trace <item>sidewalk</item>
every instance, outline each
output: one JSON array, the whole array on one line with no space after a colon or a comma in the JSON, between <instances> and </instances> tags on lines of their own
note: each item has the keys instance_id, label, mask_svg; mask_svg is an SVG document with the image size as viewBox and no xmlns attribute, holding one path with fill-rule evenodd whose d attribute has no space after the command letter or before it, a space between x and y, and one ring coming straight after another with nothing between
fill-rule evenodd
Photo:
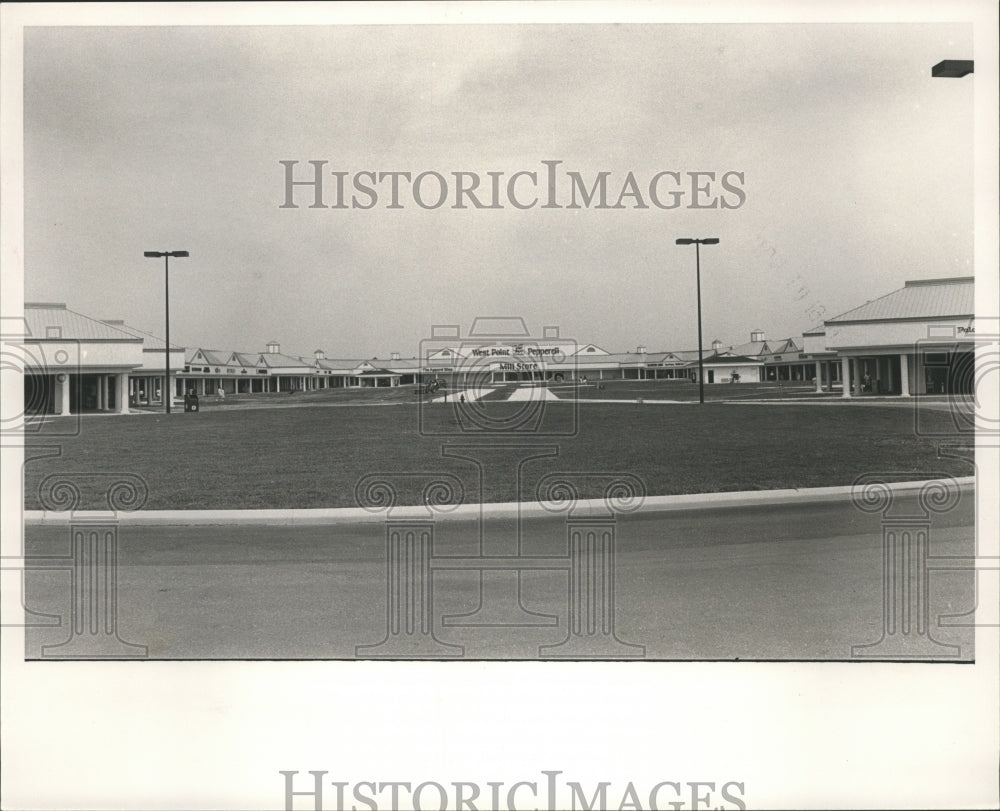
<instances>
[{"instance_id":1,"label":"sidewalk","mask_svg":"<svg viewBox=\"0 0 1000 811\"><path fill-rule=\"evenodd\" d=\"M258 510L149 510L113 513L87 511L67 512L23 511L26 526L57 525L113 515L115 521L124 526L209 525L327 525L383 523L390 517L395 520L474 521L522 517L533 519L564 516L570 511L565 505L534 502L466 504L451 507L403 506L374 511L363 508L270 509ZM636 505L624 502L616 506L615 500L591 499L577 501L571 509L575 517L606 516L611 512L650 515L690 510L850 501L857 488L852 486L648 496ZM890 483L887 488L895 495L915 494L928 485L927 481ZM975 476L954 479L963 493L975 492Z\"/></svg>"}]
</instances>

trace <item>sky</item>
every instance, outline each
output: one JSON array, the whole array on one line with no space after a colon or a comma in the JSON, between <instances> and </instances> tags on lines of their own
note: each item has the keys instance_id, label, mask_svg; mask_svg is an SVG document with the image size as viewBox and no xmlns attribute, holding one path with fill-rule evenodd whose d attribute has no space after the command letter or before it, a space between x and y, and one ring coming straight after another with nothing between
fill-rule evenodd
<instances>
[{"instance_id":1,"label":"sky","mask_svg":"<svg viewBox=\"0 0 1000 811\"><path fill-rule=\"evenodd\" d=\"M793 335L916 279L973 274L973 80L930 78L933 63L972 57L972 26L967 24L758 24L87 27L26 29L24 43L25 301L60 301L78 311L163 335L163 261L142 258L146 250L189 250L170 266L171 340L189 346L259 352L272 339L293 355L322 349L331 357L415 356L435 325L460 324L464 335L476 316L522 316L533 334L558 325L561 338L596 344L610 351L689 349L697 344L695 250L673 244L678 237L719 237L720 244L700 250L705 343L740 344L757 328L773 339ZM544 192L544 161L558 161L564 198L574 170L589 184L605 171L612 205L630 171L643 191L658 172L678 172L689 188L678 208L636 208L634 196L608 208L454 209L454 172L474 172L487 184L489 172L537 171ZM450 182L450 198L438 209L423 208L406 195L402 208L387 208L388 185L373 208L310 208L310 189L294 189L295 208L285 208L285 168L280 161L298 161L296 179L311 177L310 161L326 161L324 172L347 172L348 188L356 172L438 172ZM691 172L716 172L713 197L725 172L740 173L743 197L724 195L731 208L691 208ZM326 174L323 202L334 203L334 175Z\"/></svg>"}]
</instances>

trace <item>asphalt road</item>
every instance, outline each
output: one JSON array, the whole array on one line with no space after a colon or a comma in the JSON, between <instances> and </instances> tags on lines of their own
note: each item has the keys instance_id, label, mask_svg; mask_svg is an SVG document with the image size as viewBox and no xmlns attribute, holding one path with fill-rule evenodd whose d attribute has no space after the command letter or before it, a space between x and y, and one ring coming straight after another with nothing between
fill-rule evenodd
<instances>
[{"instance_id":1,"label":"asphalt road","mask_svg":"<svg viewBox=\"0 0 1000 811\"><path fill-rule=\"evenodd\" d=\"M433 595L427 599L434 635L393 637L403 648L357 650L387 638L386 530L384 525L291 527L205 526L124 527L119 530L118 633L123 640L145 646L153 659L349 659L431 648L445 658L487 659L588 658L595 656L665 660L851 660L852 646L878 641L883 631L882 514L863 514L848 501L826 504L716 509L618 517L615 523L614 634L589 634L595 648L551 648L567 639L571 607L565 517L528 520L521 526L520 554L535 556L553 568L524 571L520 577L522 611L516 611L518 576L511 570L488 572L482 590L478 571L441 568L478 553L481 529L477 523L441 522L434 528ZM938 624L939 615L964 613L975 607L972 570L936 570L934 558L970 556L974 549L972 496L967 492L956 510L931 517L929 595L930 634L937 642L959 646L958 661L973 659L972 628ZM62 617L58 626L28 628L26 657L41 658L42 647L70 639L71 569L50 568L27 570L25 596L29 609ZM28 555L67 556L71 535L67 526L27 527ZM516 555L519 540L515 521L489 521L482 529L488 555ZM476 611L482 591L493 622L530 624L480 625L459 616ZM919 514L915 498L896 503L896 514ZM578 568L579 583L596 585L599 602L603 582L586 580L590 568ZM929 658L954 659L954 652L931 646ZM579 612L585 623L590 616L600 630L602 614Z\"/></svg>"}]
</instances>

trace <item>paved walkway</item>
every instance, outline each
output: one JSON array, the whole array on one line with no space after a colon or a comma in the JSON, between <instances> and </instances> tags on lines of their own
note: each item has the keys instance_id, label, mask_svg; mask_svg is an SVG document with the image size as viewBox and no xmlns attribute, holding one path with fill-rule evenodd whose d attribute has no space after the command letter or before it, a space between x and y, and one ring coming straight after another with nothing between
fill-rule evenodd
<instances>
[{"instance_id":1,"label":"paved walkway","mask_svg":"<svg viewBox=\"0 0 1000 811\"><path fill-rule=\"evenodd\" d=\"M466 402L475 402L493 393L494 389L490 387L478 387L462 390L450 391L442 396L433 398L430 402L436 403L451 402L449 403L461 402L463 397Z\"/></svg>"},{"instance_id":2,"label":"paved walkway","mask_svg":"<svg viewBox=\"0 0 1000 811\"><path fill-rule=\"evenodd\" d=\"M532 402L545 400L554 401L562 400L546 387L517 387L512 391L507 399L512 402L532 401Z\"/></svg>"}]
</instances>

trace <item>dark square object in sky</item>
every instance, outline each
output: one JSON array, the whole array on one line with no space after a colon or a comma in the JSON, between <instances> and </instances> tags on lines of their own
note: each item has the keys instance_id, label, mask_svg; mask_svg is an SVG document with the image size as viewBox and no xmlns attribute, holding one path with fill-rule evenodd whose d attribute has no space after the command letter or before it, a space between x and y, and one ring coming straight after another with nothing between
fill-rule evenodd
<instances>
[{"instance_id":1,"label":"dark square object in sky","mask_svg":"<svg viewBox=\"0 0 1000 811\"><path fill-rule=\"evenodd\" d=\"M974 60L945 60L932 67L932 77L960 78L973 72Z\"/></svg>"}]
</instances>

